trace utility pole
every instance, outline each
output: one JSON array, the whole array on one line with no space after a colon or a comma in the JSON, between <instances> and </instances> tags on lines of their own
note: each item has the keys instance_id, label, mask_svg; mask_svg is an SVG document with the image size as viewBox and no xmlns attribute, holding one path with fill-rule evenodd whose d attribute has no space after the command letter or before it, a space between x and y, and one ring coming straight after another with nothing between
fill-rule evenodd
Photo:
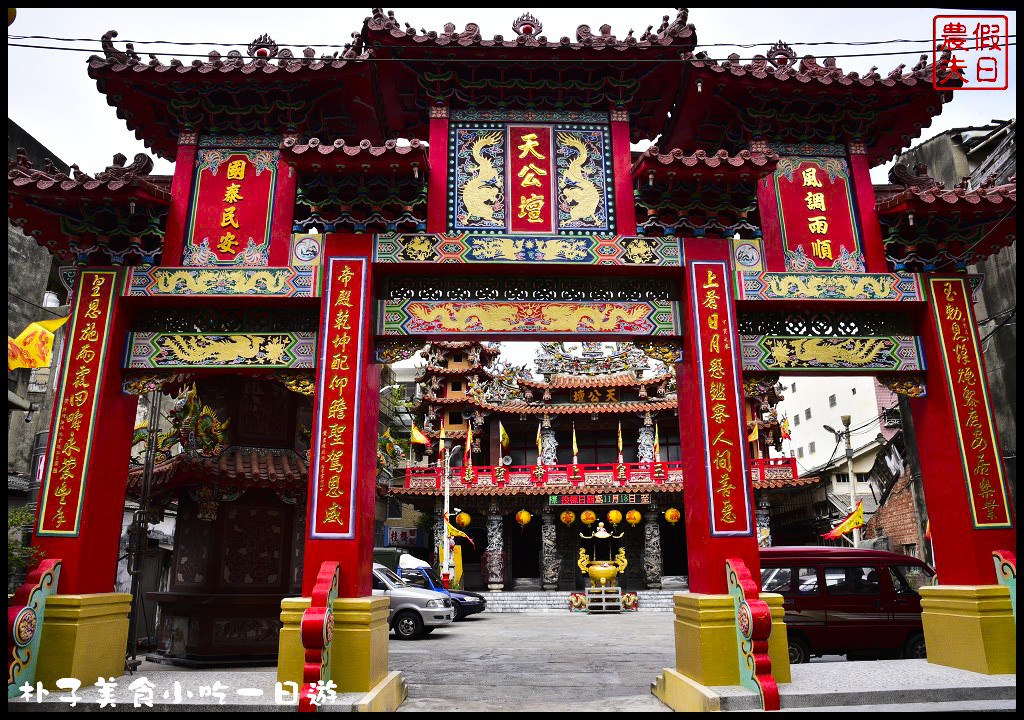
<instances>
[{"instance_id":1,"label":"utility pole","mask_svg":"<svg viewBox=\"0 0 1024 720\"><path fill-rule=\"evenodd\" d=\"M450 505L450 490L451 456L462 447L457 445L444 451L443 471L444 479L444 495L442 545L442 580L445 587L449 586L451 575L450 565L451 561L451 555L449 546L448 521Z\"/></svg>"},{"instance_id":2,"label":"utility pole","mask_svg":"<svg viewBox=\"0 0 1024 720\"><path fill-rule=\"evenodd\" d=\"M851 513L855 510L857 502L856 487L855 485L856 481L853 469L853 454L851 440L851 430L850 432L851 419L851 415L842 415L841 420L845 429L843 433L845 438L848 480L850 485L850 509ZM854 547L858 547L861 540L861 529L858 527L853 529L853 543Z\"/></svg>"}]
</instances>

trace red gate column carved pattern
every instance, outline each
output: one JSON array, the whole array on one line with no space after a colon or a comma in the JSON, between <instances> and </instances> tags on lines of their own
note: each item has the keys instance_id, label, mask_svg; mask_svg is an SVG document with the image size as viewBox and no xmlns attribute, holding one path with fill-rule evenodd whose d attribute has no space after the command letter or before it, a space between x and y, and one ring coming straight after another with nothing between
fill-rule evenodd
<instances>
[{"instance_id":1,"label":"red gate column carved pattern","mask_svg":"<svg viewBox=\"0 0 1024 720\"><path fill-rule=\"evenodd\" d=\"M371 341L372 295L370 268L371 239L367 237L328 235L317 361L317 376L303 576L303 595L309 595L323 562L338 561L343 568L339 590L339 597L361 597L371 595L371 568L366 559L372 556L377 432L380 377L379 368L373 364L373 345Z\"/></svg>"},{"instance_id":2,"label":"red gate column carved pattern","mask_svg":"<svg viewBox=\"0 0 1024 720\"><path fill-rule=\"evenodd\" d=\"M729 591L722 570L728 557L741 558L754 576L760 572L753 509L753 491L746 465L746 439L743 415L741 369L729 264L730 243L720 240L686 239L683 246L686 267L685 316L688 327L685 334L684 361L679 367L679 385L681 454L684 464L684 496L690 592L722 595Z\"/></svg>"},{"instance_id":3,"label":"red gate column carved pattern","mask_svg":"<svg viewBox=\"0 0 1024 720\"><path fill-rule=\"evenodd\" d=\"M995 422L992 416L985 370L966 276L941 277L927 276L929 307L919 320L927 361L927 396L910 400L917 435L929 450L921 454L922 475L931 524L932 542L939 581L944 585L970 585L991 584L992 551L1015 546L1014 514L1004 479Z\"/></svg>"}]
</instances>

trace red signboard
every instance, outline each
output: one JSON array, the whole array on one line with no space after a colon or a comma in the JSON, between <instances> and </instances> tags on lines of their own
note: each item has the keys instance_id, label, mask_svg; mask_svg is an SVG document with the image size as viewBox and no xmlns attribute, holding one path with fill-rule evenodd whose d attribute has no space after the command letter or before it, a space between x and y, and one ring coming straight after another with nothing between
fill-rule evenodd
<instances>
[{"instance_id":1,"label":"red signboard","mask_svg":"<svg viewBox=\"0 0 1024 720\"><path fill-rule=\"evenodd\" d=\"M108 348L112 301L116 290L116 271L85 271L78 278L78 291L70 329L67 335L60 394L57 401L41 495L42 508L39 513L38 536L77 536L80 528L82 503L100 386L100 371Z\"/></svg>"},{"instance_id":2,"label":"red signboard","mask_svg":"<svg viewBox=\"0 0 1024 720\"><path fill-rule=\"evenodd\" d=\"M943 361L952 404L964 473L967 480L973 523L976 528L1011 527L1008 497L988 397L984 372L981 364L969 294L964 278L929 278L933 310L938 330Z\"/></svg>"},{"instance_id":3,"label":"red signboard","mask_svg":"<svg viewBox=\"0 0 1024 720\"><path fill-rule=\"evenodd\" d=\"M507 182L509 201L509 230L514 233L554 233L554 213L556 201L553 192L555 172L553 159L552 132L550 127L536 127L510 126L508 133L508 175Z\"/></svg>"},{"instance_id":4,"label":"red signboard","mask_svg":"<svg viewBox=\"0 0 1024 720\"><path fill-rule=\"evenodd\" d=\"M710 514L710 531L712 536L746 536L754 534L750 514L749 482L746 464L746 438L737 343L728 269L723 262L694 261L688 265L690 288L693 299L693 320L697 336L696 368L700 386L700 395L706 457L706 489Z\"/></svg>"},{"instance_id":5,"label":"red signboard","mask_svg":"<svg viewBox=\"0 0 1024 720\"><path fill-rule=\"evenodd\" d=\"M331 258L327 268L320 336L322 340L319 355L316 416L314 421L312 469L310 481L311 515L310 536L315 538L350 539L354 537L353 526L357 479L356 433L359 417L358 395L362 384L363 313L368 275L366 259L352 258Z\"/></svg>"},{"instance_id":6,"label":"red signboard","mask_svg":"<svg viewBox=\"0 0 1024 720\"><path fill-rule=\"evenodd\" d=\"M854 211L848 165L843 158L782 158L774 175L774 187L786 258L786 269L793 271L809 271L832 270L840 272L865 272Z\"/></svg>"},{"instance_id":7,"label":"red signboard","mask_svg":"<svg viewBox=\"0 0 1024 720\"><path fill-rule=\"evenodd\" d=\"M270 231L279 152L255 150L244 151L216 150L203 150L198 153L196 183L192 201L190 229L182 265L212 265L267 266L269 258Z\"/></svg>"}]
</instances>

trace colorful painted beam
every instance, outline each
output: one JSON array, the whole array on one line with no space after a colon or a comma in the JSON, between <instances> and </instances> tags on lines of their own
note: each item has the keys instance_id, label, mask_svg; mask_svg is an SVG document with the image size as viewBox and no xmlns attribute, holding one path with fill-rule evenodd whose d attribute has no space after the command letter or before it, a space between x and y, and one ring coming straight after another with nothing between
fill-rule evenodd
<instances>
[{"instance_id":1,"label":"colorful painted beam","mask_svg":"<svg viewBox=\"0 0 1024 720\"><path fill-rule=\"evenodd\" d=\"M877 274L838 273L768 272L737 272L735 276L737 300L787 301L800 300L916 302L924 302L927 296L918 275L893 273Z\"/></svg>"},{"instance_id":2,"label":"colorful painted beam","mask_svg":"<svg viewBox=\"0 0 1024 720\"><path fill-rule=\"evenodd\" d=\"M124 369L171 369L237 367L305 369L315 367L316 332L270 333L227 333L221 334L146 332L129 333L123 365Z\"/></svg>"},{"instance_id":3,"label":"colorful painted beam","mask_svg":"<svg viewBox=\"0 0 1024 720\"><path fill-rule=\"evenodd\" d=\"M447 301L383 300L378 302L377 333L384 336L414 335L419 336L462 334L487 335L524 333L532 335L577 334L599 333L603 334L649 336L679 336L682 326L678 302L656 300L645 302L469 302Z\"/></svg>"},{"instance_id":4,"label":"colorful painted beam","mask_svg":"<svg viewBox=\"0 0 1024 720\"><path fill-rule=\"evenodd\" d=\"M911 336L873 337L809 337L762 335L740 335L743 368L745 372L791 370L837 373L853 371L920 371L925 369L924 353L920 338Z\"/></svg>"},{"instance_id":5,"label":"colorful painted beam","mask_svg":"<svg viewBox=\"0 0 1024 720\"><path fill-rule=\"evenodd\" d=\"M680 267L679 241L673 237L644 237L588 234L547 236L536 236L476 233L450 234L383 234L374 236L374 263L524 263L590 265Z\"/></svg>"},{"instance_id":6,"label":"colorful painted beam","mask_svg":"<svg viewBox=\"0 0 1024 720\"><path fill-rule=\"evenodd\" d=\"M258 296L290 298L319 296L318 267L304 267L225 268L221 267L154 267L148 268L134 267L128 269L121 294L132 297L193 296Z\"/></svg>"}]
</instances>

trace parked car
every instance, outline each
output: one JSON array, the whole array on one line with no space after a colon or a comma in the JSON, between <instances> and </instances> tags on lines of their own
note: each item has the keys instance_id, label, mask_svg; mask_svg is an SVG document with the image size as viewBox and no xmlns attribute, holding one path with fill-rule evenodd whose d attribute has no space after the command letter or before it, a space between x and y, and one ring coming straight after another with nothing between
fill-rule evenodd
<instances>
[{"instance_id":1,"label":"parked car","mask_svg":"<svg viewBox=\"0 0 1024 720\"><path fill-rule=\"evenodd\" d=\"M482 612L486 609L486 598L479 593L467 591L444 588L442 580L433 569L421 567L413 568L403 568L399 567L399 575L407 582L413 586L445 593L451 598L454 612L454 620L459 621L470 615Z\"/></svg>"},{"instance_id":2,"label":"parked car","mask_svg":"<svg viewBox=\"0 0 1024 720\"><path fill-rule=\"evenodd\" d=\"M760 549L762 590L783 595L791 664L807 662L811 657L827 654L846 654L848 659L883 655L922 658L926 657L918 588L933 583L934 571L919 559L901 554L863 549L826 547L775 547Z\"/></svg>"},{"instance_id":3,"label":"parked car","mask_svg":"<svg viewBox=\"0 0 1024 720\"><path fill-rule=\"evenodd\" d=\"M450 624L453 620L453 610L451 598L444 594L411 586L391 570L378 563L374 563L372 593L376 596L386 596L390 599L389 625L399 639L408 640L416 639L436 629Z\"/></svg>"}]
</instances>

